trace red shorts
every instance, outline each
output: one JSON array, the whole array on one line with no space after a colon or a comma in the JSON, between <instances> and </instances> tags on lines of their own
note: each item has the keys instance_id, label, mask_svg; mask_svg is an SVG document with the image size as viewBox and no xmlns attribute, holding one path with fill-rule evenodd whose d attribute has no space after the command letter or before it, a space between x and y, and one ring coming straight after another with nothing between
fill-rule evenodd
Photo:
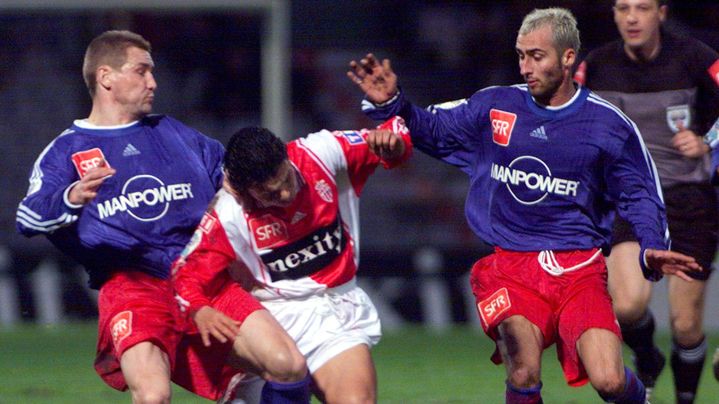
<instances>
[{"instance_id":1,"label":"red shorts","mask_svg":"<svg viewBox=\"0 0 719 404\"><path fill-rule=\"evenodd\" d=\"M101 288L98 300L99 316L97 353L95 363L95 370L107 384L118 390L126 390L127 386L120 367L119 359L126 350L141 342L148 341L161 348L168 356L171 365L173 381L198 395L214 400L219 398L233 375L239 372L224 364L232 344L213 343L208 349L204 347L200 338L187 323L185 315L181 313L169 280L162 280L137 271L116 272ZM231 283L212 301L212 306L239 321L243 321L248 315L262 306L237 284Z\"/></svg>"},{"instance_id":2,"label":"red shorts","mask_svg":"<svg viewBox=\"0 0 719 404\"><path fill-rule=\"evenodd\" d=\"M233 376L241 372L225 363L232 347L232 342L220 343L212 337L210 347L204 346L200 335L193 322L189 322L187 330L178 347L175 367L171 378L175 383L196 394L212 400L218 400L224 392ZM229 317L242 322L252 313L257 310L264 309L261 304L238 284L231 281L211 302L211 306Z\"/></svg>"},{"instance_id":3,"label":"red shorts","mask_svg":"<svg viewBox=\"0 0 719 404\"><path fill-rule=\"evenodd\" d=\"M539 328L543 335L545 348L556 342L558 358L563 368L567 383L572 386L581 386L589 380L576 350L576 344L583 332L591 328L607 329L621 338L620 330L612 309L612 302L607 290L607 273L604 257L600 254L584 267L558 276L551 275L540 267L537 252L513 252L497 248L494 253L476 262L472 269L471 283L483 329L488 336L496 341L498 337L497 327L503 320L514 315L521 315ZM598 250L555 252L556 262L566 268L588 261ZM491 359L496 363L502 363L500 353L496 349Z\"/></svg>"}]
</instances>

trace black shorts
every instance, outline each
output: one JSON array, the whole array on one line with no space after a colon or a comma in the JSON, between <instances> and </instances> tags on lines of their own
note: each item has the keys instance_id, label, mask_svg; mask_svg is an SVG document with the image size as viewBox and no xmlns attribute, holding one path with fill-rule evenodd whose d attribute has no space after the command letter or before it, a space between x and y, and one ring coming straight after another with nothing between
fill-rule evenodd
<instances>
[{"instance_id":1,"label":"black shorts","mask_svg":"<svg viewBox=\"0 0 719 404\"><path fill-rule=\"evenodd\" d=\"M708 279L717 250L717 244L719 240L719 210L716 191L712 185L707 183L699 184L682 184L663 189L670 235L672 241L671 250L679 252L694 257L705 270L700 273L688 273L690 277L700 280ZM637 240L629 223L617 216L613 225L612 246L623 242Z\"/></svg>"}]
</instances>

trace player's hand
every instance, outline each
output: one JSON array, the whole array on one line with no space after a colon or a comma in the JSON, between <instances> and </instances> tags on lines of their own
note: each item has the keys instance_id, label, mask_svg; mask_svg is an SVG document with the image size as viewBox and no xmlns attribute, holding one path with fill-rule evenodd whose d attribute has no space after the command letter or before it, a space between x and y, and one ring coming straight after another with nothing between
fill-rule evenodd
<instances>
[{"instance_id":1,"label":"player's hand","mask_svg":"<svg viewBox=\"0 0 719 404\"><path fill-rule=\"evenodd\" d=\"M402 156L405 151L405 146L403 138L399 135L387 129L374 129L368 131L367 139L366 140L371 151L382 159L385 160L393 160Z\"/></svg>"},{"instance_id":2,"label":"player's hand","mask_svg":"<svg viewBox=\"0 0 719 404\"><path fill-rule=\"evenodd\" d=\"M106 178L115 174L116 170L108 166L104 160L100 164L100 165L89 170L72 188L68 194L68 198L69 202L75 205L85 205L94 199L97 195L98 190Z\"/></svg>"},{"instance_id":3,"label":"player's hand","mask_svg":"<svg viewBox=\"0 0 719 404\"><path fill-rule=\"evenodd\" d=\"M666 275L674 275L686 281L690 282L694 281L685 272L699 272L703 270L693 257L688 256L674 251L665 250L647 249L645 255L646 262L649 268Z\"/></svg>"},{"instance_id":4,"label":"player's hand","mask_svg":"<svg viewBox=\"0 0 719 404\"><path fill-rule=\"evenodd\" d=\"M709 146L705 143L701 137L696 135L693 131L686 129L680 122L678 125L679 131L672 139L672 144L684 157L691 158L699 158L707 154L710 150Z\"/></svg>"},{"instance_id":5,"label":"player's hand","mask_svg":"<svg viewBox=\"0 0 719 404\"><path fill-rule=\"evenodd\" d=\"M212 336L222 343L235 339L239 333L241 323L232 319L221 312L209 306L203 306L192 315L192 317L201 335L204 346L209 347L211 344L210 336Z\"/></svg>"},{"instance_id":6,"label":"player's hand","mask_svg":"<svg viewBox=\"0 0 719 404\"><path fill-rule=\"evenodd\" d=\"M362 59L358 62L352 60L349 64L349 69L346 76L359 87L365 94L370 101L376 104L380 104L386 102L396 95L398 90L396 74L392 70L389 59L384 59L381 64L373 54L369 53Z\"/></svg>"}]
</instances>

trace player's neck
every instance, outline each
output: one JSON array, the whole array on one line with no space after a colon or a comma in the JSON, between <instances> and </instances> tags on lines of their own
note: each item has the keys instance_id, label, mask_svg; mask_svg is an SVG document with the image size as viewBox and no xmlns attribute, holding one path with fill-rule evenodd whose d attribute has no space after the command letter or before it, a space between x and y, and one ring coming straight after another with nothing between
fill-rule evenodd
<instances>
[{"instance_id":1,"label":"player's neck","mask_svg":"<svg viewBox=\"0 0 719 404\"><path fill-rule=\"evenodd\" d=\"M92 124L98 126L113 126L122 125L137 121L143 117L132 111L125 106L117 102L112 98L104 94L98 93L93 99L92 109L87 121Z\"/></svg>"},{"instance_id":2,"label":"player's neck","mask_svg":"<svg viewBox=\"0 0 719 404\"><path fill-rule=\"evenodd\" d=\"M631 47L625 43L624 48L625 52L632 61L639 62L648 62L654 60L658 55L661 49L661 42L658 35L654 40L649 41L641 47Z\"/></svg>"},{"instance_id":3,"label":"player's neck","mask_svg":"<svg viewBox=\"0 0 719 404\"><path fill-rule=\"evenodd\" d=\"M552 95L548 100L536 100L541 104L548 107L559 107L569 102L576 93L577 89L574 84L572 80L565 80L559 88Z\"/></svg>"},{"instance_id":4,"label":"player's neck","mask_svg":"<svg viewBox=\"0 0 719 404\"><path fill-rule=\"evenodd\" d=\"M95 102L92 109L87 121L92 124L98 126L113 126L122 125L136 121L140 119L140 117L128 113L122 109L117 107L104 105L100 103Z\"/></svg>"}]
</instances>

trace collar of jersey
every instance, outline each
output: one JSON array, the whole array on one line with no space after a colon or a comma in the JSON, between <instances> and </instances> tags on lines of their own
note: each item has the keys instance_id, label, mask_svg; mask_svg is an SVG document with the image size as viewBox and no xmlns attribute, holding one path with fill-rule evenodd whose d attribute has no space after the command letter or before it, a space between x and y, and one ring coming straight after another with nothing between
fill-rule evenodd
<instances>
[{"instance_id":1,"label":"collar of jersey","mask_svg":"<svg viewBox=\"0 0 719 404\"><path fill-rule=\"evenodd\" d=\"M78 120L73 121L73 127L79 131L101 135L118 135L125 134L136 131L141 126L141 120L131 122L126 124L107 126L98 126L90 123L85 120Z\"/></svg>"},{"instance_id":2,"label":"collar of jersey","mask_svg":"<svg viewBox=\"0 0 719 404\"><path fill-rule=\"evenodd\" d=\"M538 115L550 118L557 118L572 114L580 108L583 104L589 93L589 91L584 87L578 85L577 91L575 93L572 98L562 105L555 107L544 107L537 104L525 86L522 87L526 103L529 109L534 113Z\"/></svg>"}]
</instances>

